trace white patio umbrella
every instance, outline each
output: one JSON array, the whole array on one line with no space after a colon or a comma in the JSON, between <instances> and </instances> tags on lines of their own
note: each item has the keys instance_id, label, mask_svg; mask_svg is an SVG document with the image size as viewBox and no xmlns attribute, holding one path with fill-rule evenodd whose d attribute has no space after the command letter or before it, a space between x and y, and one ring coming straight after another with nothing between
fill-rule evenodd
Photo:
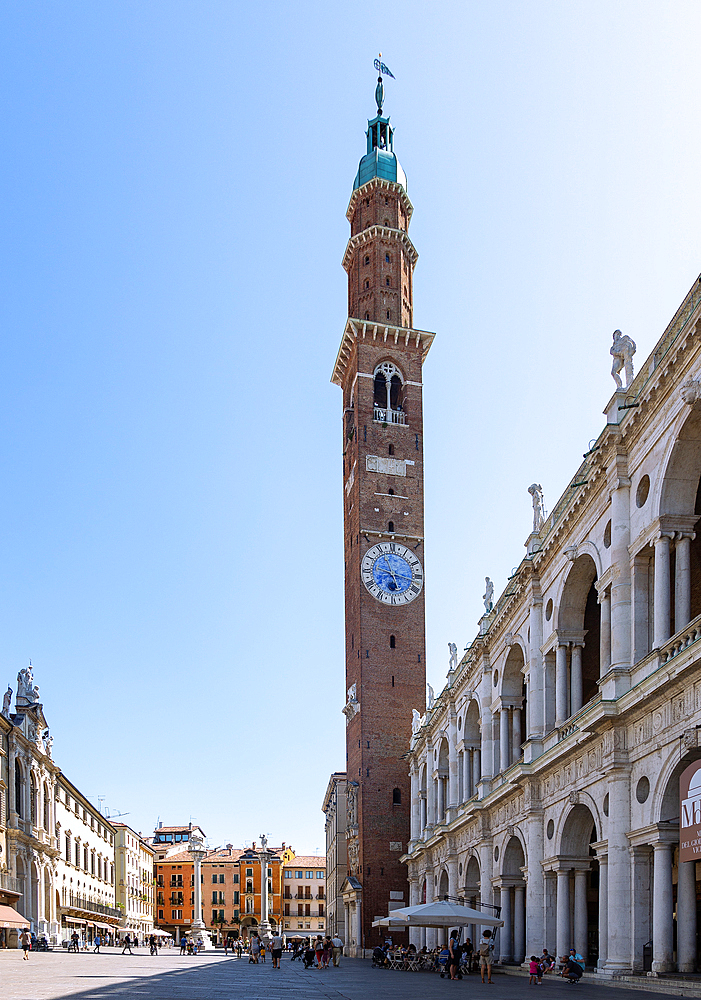
<instances>
[{"instance_id":1,"label":"white patio umbrella","mask_svg":"<svg viewBox=\"0 0 701 1000\"><path fill-rule=\"evenodd\" d=\"M396 922L397 927L450 927L471 925L495 927L504 926L502 920L466 906L446 900L437 901L393 910L387 919ZM378 921L373 926L380 925Z\"/></svg>"}]
</instances>

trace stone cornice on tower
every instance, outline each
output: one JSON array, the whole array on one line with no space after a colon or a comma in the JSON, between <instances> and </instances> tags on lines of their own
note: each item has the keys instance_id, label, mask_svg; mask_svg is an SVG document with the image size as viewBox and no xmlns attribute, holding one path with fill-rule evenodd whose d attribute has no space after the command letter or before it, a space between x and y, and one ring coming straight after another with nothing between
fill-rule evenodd
<instances>
[{"instance_id":1,"label":"stone cornice on tower","mask_svg":"<svg viewBox=\"0 0 701 1000\"><path fill-rule=\"evenodd\" d=\"M342 262L344 268L348 273L351 267L354 253L364 245L371 243L377 238L394 241L400 243L411 263L413 268L416 264L419 255L407 233L403 230L379 225L372 225L349 239Z\"/></svg>"},{"instance_id":2,"label":"stone cornice on tower","mask_svg":"<svg viewBox=\"0 0 701 1000\"><path fill-rule=\"evenodd\" d=\"M356 341L363 340L382 341L395 347L402 346L407 348L410 344L415 347L422 346L422 363L426 357L436 333L352 318L348 318L331 378L332 383L343 386L344 379L349 359Z\"/></svg>"},{"instance_id":3,"label":"stone cornice on tower","mask_svg":"<svg viewBox=\"0 0 701 1000\"><path fill-rule=\"evenodd\" d=\"M402 184L378 177L374 178L352 192L346 215L350 222L355 211L358 201L367 196L376 189L388 191L394 193L398 196L407 215L407 221L410 222L413 212L413 206Z\"/></svg>"}]
</instances>

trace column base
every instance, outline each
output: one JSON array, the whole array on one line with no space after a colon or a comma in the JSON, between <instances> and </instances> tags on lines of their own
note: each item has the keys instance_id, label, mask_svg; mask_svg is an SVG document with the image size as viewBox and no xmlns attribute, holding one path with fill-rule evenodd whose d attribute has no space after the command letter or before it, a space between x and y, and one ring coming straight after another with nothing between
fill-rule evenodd
<instances>
[{"instance_id":1,"label":"column base","mask_svg":"<svg viewBox=\"0 0 701 1000\"><path fill-rule=\"evenodd\" d=\"M204 951L211 950L214 948L210 935L203 922L201 927L194 924L191 927L186 936L194 942L197 942L199 948Z\"/></svg>"},{"instance_id":2,"label":"column base","mask_svg":"<svg viewBox=\"0 0 701 1000\"><path fill-rule=\"evenodd\" d=\"M603 967L596 971L602 975L611 977L620 975L631 974L633 970L631 964L626 962L607 959Z\"/></svg>"}]
</instances>

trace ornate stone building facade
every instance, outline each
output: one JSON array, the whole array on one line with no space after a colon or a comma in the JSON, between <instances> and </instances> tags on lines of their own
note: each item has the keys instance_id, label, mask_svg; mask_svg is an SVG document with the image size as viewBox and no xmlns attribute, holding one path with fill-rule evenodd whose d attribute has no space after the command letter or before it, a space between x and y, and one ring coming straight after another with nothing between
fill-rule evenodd
<instances>
[{"instance_id":1,"label":"ornate stone building facade","mask_svg":"<svg viewBox=\"0 0 701 1000\"><path fill-rule=\"evenodd\" d=\"M69 782L52 757L53 744L30 666L18 674L14 712L11 707L11 687L4 697L2 712L3 743L7 777L0 782L0 825L4 822L6 869L0 876L0 887L6 883L15 893L17 910L29 920L31 931L55 944L68 937L75 928L89 941L99 928L104 931L115 928L119 917L114 900L114 829L92 804Z\"/></svg>"},{"instance_id":2,"label":"ornate stone building facade","mask_svg":"<svg viewBox=\"0 0 701 1000\"><path fill-rule=\"evenodd\" d=\"M574 945L601 974L616 975L651 965L654 972L697 968L697 900L701 879L696 861L679 863L679 775L701 756L701 533L696 530L701 511L701 279L692 288L653 351L632 380L633 341L614 334L614 379L625 366L628 386L618 388L604 410L606 422L552 513L546 514L539 484L531 486L535 519L524 557L494 605L488 587L479 632L460 661L452 655L447 685L423 716L415 715L409 762L412 794L411 841L404 859L408 866L412 904L449 894L500 907L505 924L496 947L503 962L520 961L547 946L561 955Z\"/></svg>"},{"instance_id":3,"label":"ornate stone building facade","mask_svg":"<svg viewBox=\"0 0 701 1000\"><path fill-rule=\"evenodd\" d=\"M347 817L346 790L347 777L345 773L337 772L330 777L322 807L325 816L326 858L327 931L331 936L339 935L345 944L346 938L346 927L345 910L342 893L342 888L347 875L347 855L346 832Z\"/></svg>"}]
</instances>

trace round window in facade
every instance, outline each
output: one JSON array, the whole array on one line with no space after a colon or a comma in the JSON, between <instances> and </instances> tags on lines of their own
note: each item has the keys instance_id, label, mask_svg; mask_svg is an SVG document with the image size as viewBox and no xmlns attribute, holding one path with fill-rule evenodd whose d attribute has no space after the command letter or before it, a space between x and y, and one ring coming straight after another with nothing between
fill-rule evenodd
<instances>
[{"instance_id":1,"label":"round window in facade","mask_svg":"<svg viewBox=\"0 0 701 1000\"><path fill-rule=\"evenodd\" d=\"M603 803L603 811L605 816L609 817L609 794L607 793L604 798Z\"/></svg>"},{"instance_id":2,"label":"round window in facade","mask_svg":"<svg viewBox=\"0 0 701 1000\"><path fill-rule=\"evenodd\" d=\"M609 520L606 525L604 530L603 543L606 549L610 548L611 544L611 520Z\"/></svg>"},{"instance_id":3,"label":"round window in facade","mask_svg":"<svg viewBox=\"0 0 701 1000\"><path fill-rule=\"evenodd\" d=\"M646 474L640 478L636 492L636 505L638 508L642 508L646 502L648 498L650 487L650 481L649 476Z\"/></svg>"},{"instance_id":4,"label":"round window in facade","mask_svg":"<svg viewBox=\"0 0 701 1000\"><path fill-rule=\"evenodd\" d=\"M646 801L649 795L650 787L649 779L644 775L638 782L636 788L636 797L638 802L642 804Z\"/></svg>"},{"instance_id":5,"label":"round window in facade","mask_svg":"<svg viewBox=\"0 0 701 1000\"><path fill-rule=\"evenodd\" d=\"M552 599L549 599L546 606L545 615L547 621L551 620L553 612L553 603Z\"/></svg>"},{"instance_id":6,"label":"round window in facade","mask_svg":"<svg viewBox=\"0 0 701 1000\"><path fill-rule=\"evenodd\" d=\"M548 840L552 840L554 833L554 820L550 819L547 825L547 836Z\"/></svg>"},{"instance_id":7,"label":"round window in facade","mask_svg":"<svg viewBox=\"0 0 701 1000\"><path fill-rule=\"evenodd\" d=\"M499 848L497 845L494 849L494 858L495 862L498 861L499 857Z\"/></svg>"}]
</instances>

